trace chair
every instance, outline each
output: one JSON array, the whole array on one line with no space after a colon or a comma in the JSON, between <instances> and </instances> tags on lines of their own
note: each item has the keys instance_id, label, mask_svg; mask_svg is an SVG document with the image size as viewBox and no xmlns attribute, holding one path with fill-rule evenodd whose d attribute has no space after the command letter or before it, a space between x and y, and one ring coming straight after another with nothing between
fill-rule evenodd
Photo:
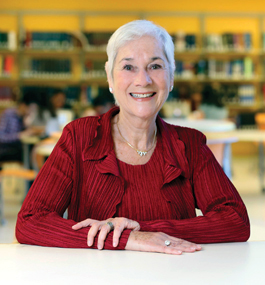
<instances>
[{"instance_id":1,"label":"chair","mask_svg":"<svg viewBox=\"0 0 265 285\"><path fill-rule=\"evenodd\" d=\"M264 173L265 169L264 162L264 146L265 142L263 141L264 142L259 142L259 160L260 178L262 186L262 191L265 192L264 181ZM255 121L258 129L261 130L265 130L265 113L257 113L255 116Z\"/></svg>"},{"instance_id":2,"label":"chair","mask_svg":"<svg viewBox=\"0 0 265 285\"><path fill-rule=\"evenodd\" d=\"M258 128L258 129L263 130L265 130L265 113L257 113L255 116L255 121Z\"/></svg>"},{"instance_id":3,"label":"chair","mask_svg":"<svg viewBox=\"0 0 265 285\"><path fill-rule=\"evenodd\" d=\"M237 142L237 138L228 134L216 133L211 133L213 134L208 134L207 139L207 144L210 149L214 155L216 159L222 167L225 173L228 177L230 179L232 179L231 162L231 144Z\"/></svg>"},{"instance_id":4,"label":"chair","mask_svg":"<svg viewBox=\"0 0 265 285\"><path fill-rule=\"evenodd\" d=\"M24 169L14 169L10 168L12 169L5 169L1 171L0 172L0 225L2 225L5 223L4 216L4 210L3 212L4 205L2 189L2 178L5 177L10 177L21 178L27 181L31 181L35 179L36 175L36 172L32 170Z\"/></svg>"}]
</instances>

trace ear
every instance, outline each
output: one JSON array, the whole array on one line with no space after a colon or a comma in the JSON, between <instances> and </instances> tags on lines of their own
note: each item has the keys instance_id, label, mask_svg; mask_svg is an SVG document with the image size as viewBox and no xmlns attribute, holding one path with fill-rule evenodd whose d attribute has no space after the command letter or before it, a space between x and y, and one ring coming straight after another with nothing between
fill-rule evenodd
<instances>
[{"instance_id":1,"label":"ear","mask_svg":"<svg viewBox=\"0 0 265 285\"><path fill-rule=\"evenodd\" d=\"M113 91L113 82L111 74L109 74L108 63L107 61L105 64L105 70L107 75L107 79L109 86L110 89L111 87Z\"/></svg>"}]
</instances>

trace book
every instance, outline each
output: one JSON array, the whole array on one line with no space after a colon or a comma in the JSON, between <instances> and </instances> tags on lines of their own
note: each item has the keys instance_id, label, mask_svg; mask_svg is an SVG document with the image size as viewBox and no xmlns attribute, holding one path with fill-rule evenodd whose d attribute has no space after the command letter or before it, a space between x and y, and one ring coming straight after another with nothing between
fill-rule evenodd
<instances>
[{"instance_id":1,"label":"book","mask_svg":"<svg viewBox=\"0 0 265 285\"><path fill-rule=\"evenodd\" d=\"M7 49L8 45L8 33L4 32L0 32L0 49Z\"/></svg>"},{"instance_id":2,"label":"book","mask_svg":"<svg viewBox=\"0 0 265 285\"><path fill-rule=\"evenodd\" d=\"M205 45L207 50L210 51L224 52L227 51L250 51L252 48L252 37L250 33L224 33L220 35L214 34L212 34L206 35L206 38L204 42ZM264 38L264 48L265 46L265 36Z\"/></svg>"},{"instance_id":3,"label":"book","mask_svg":"<svg viewBox=\"0 0 265 285\"><path fill-rule=\"evenodd\" d=\"M2 55L0 55L0 78L2 76L3 72L3 59L4 59Z\"/></svg>"},{"instance_id":4,"label":"book","mask_svg":"<svg viewBox=\"0 0 265 285\"><path fill-rule=\"evenodd\" d=\"M247 80L248 79L253 77L253 62L252 58L248 57L245 57L244 60L244 76Z\"/></svg>"},{"instance_id":5,"label":"book","mask_svg":"<svg viewBox=\"0 0 265 285\"><path fill-rule=\"evenodd\" d=\"M10 31L8 34L8 49L11 50L16 50L17 46L17 40L15 31Z\"/></svg>"},{"instance_id":6,"label":"book","mask_svg":"<svg viewBox=\"0 0 265 285\"><path fill-rule=\"evenodd\" d=\"M89 49L100 49L105 50L107 44L109 39L112 34L113 33L107 32L84 32L85 37L87 41L87 45L86 48Z\"/></svg>"},{"instance_id":7,"label":"book","mask_svg":"<svg viewBox=\"0 0 265 285\"><path fill-rule=\"evenodd\" d=\"M255 97L255 87L252 85L249 84L245 85L240 85L238 88L238 98L240 103L244 105L253 105Z\"/></svg>"},{"instance_id":8,"label":"book","mask_svg":"<svg viewBox=\"0 0 265 285\"><path fill-rule=\"evenodd\" d=\"M23 64L23 69L22 76L27 78L32 77L48 77L52 78L53 77L58 78L67 77L71 76L71 61L68 59L51 59L25 58Z\"/></svg>"},{"instance_id":9,"label":"book","mask_svg":"<svg viewBox=\"0 0 265 285\"><path fill-rule=\"evenodd\" d=\"M40 32L36 31L32 32L31 31L27 31L25 35L25 40L24 38L23 46L27 48L38 49L60 50L60 49L64 50L68 50L74 47L74 44L73 37L71 34L63 32Z\"/></svg>"},{"instance_id":10,"label":"book","mask_svg":"<svg viewBox=\"0 0 265 285\"><path fill-rule=\"evenodd\" d=\"M14 60L13 56L8 55L8 57L7 55L4 59L3 68L3 73L4 75L9 77L10 76L11 76L13 68L14 62Z\"/></svg>"}]
</instances>

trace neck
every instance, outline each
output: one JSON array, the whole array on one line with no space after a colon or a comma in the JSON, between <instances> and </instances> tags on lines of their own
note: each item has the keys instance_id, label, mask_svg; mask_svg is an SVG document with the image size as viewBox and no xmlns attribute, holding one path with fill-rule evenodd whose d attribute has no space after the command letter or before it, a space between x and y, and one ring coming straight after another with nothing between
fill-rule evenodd
<instances>
[{"instance_id":1,"label":"neck","mask_svg":"<svg viewBox=\"0 0 265 285\"><path fill-rule=\"evenodd\" d=\"M155 122L156 116L152 118L148 119L144 119L137 117L132 117L120 111L120 113L116 117L114 123L118 124L118 129L121 135L121 140L125 140L124 139L136 148L140 150L148 150L154 144L155 138L156 123Z\"/></svg>"}]
</instances>

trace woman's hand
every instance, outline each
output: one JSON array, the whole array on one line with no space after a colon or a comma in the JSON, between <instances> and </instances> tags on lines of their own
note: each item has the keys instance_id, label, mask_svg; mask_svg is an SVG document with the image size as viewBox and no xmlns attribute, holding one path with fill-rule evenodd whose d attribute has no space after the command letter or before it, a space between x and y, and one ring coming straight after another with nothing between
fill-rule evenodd
<instances>
[{"instance_id":1,"label":"woman's hand","mask_svg":"<svg viewBox=\"0 0 265 285\"><path fill-rule=\"evenodd\" d=\"M113 247L117 247L119 243L119 239L123 230L126 229L133 229L131 230L136 231L140 230L140 226L138 222L126 218L122 218L118 217L116 218L111 218L106 220L100 221L91 219L87 219L78 223L73 226L72 227L73 230L78 230L82 228L90 226L91 227L88 233L87 239L87 243L89 247L93 245L95 236L99 233L98 239L98 243L97 245L98 249L103 249L105 240L107 236L107 235L112 229L109 224L106 223L111 222L113 225L113 231L114 229L113 238Z\"/></svg>"},{"instance_id":2,"label":"woman's hand","mask_svg":"<svg viewBox=\"0 0 265 285\"><path fill-rule=\"evenodd\" d=\"M180 255L183 252L193 252L201 250L201 246L187 241L182 239L176 238L160 232L146 232L135 231L131 232L125 248L127 250L141 251L150 252L155 252ZM169 241L170 245L166 246L165 241Z\"/></svg>"}]
</instances>

